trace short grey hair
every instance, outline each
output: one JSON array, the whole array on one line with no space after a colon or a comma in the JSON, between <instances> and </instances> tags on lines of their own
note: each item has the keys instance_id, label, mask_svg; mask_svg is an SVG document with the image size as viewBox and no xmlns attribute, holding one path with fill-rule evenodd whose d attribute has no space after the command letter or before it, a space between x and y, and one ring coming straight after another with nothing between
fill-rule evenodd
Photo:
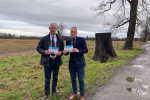
<instances>
[{"instance_id":1,"label":"short grey hair","mask_svg":"<svg viewBox=\"0 0 150 100\"><path fill-rule=\"evenodd\" d=\"M55 24L57 29L58 27L59 26L55 23L50 23L49 27L50 29L51 24Z\"/></svg>"},{"instance_id":2,"label":"short grey hair","mask_svg":"<svg viewBox=\"0 0 150 100\"><path fill-rule=\"evenodd\" d=\"M72 28L75 28L77 32L77 28L76 27L72 27L70 30L70 32Z\"/></svg>"}]
</instances>

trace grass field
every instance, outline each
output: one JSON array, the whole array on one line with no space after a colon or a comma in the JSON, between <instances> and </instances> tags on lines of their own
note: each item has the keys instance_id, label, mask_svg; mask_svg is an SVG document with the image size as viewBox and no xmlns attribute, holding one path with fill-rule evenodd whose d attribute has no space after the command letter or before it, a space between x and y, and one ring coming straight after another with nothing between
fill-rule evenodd
<instances>
[{"instance_id":1,"label":"grass field","mask_svg":"<svg viewBox=\"0 0 150 100\"><path fill-rule=\"evenodd\" d=\"M0 100L43 100L44 96L44 72L43 68L44 67L39 64L40 58L40 54L36 53L32 53L34 54L26 54L14 56L1 57L0 60ZM128 60L142 52L143 52L143 48L139 47L144 43L140 43L134 42L134 49L132 50L126 50L120 49L124 46L124 42L116 41L117 42L113 42L114 48L117 54L117 59L115 59L109 58L112 60L110 60L106 63L101 63L98 61L91 60L94 54L94 47L88 47L89 51L86 55L85 53L85 58L87 66L85 68L85 94L86 98L90 93L94 85L100 86L105 83L105 81L109 79L113 74L114 73L116 68L121 65L127 62ZM68 68L68 64L69 56L62 56L63 62L63 64L60 68L59 74L58 76L58 80L57 91L61 91L62 97L60 98L54 95L52 96L52 100L65 100L69 98L72 93L71 83L70 76ZM36 47L39 40L1 40L0 38L0 47L1 53L13 52L17 52L31 50L35 50ZM92 41L87 41L87 45L90 46L94 46L96 42ZM78 96L76 100L78 100L80 96ZM78 88L79 90L79 85Z\"/></svg>"}]
</instances>

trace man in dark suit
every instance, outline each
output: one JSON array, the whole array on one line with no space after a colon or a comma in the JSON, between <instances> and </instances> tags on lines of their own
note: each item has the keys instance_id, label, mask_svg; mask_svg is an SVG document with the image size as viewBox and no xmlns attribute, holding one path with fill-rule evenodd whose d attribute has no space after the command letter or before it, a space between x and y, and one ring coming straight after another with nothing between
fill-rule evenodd
<instances>
[{"instance_id":1,"label":"man in dark suit","mask_svg":"<svg viewBox=\"0 0 150 100\"><path fill-rule=\"evenodd\" d=\"M86 65L85 61L84 56L83 54L88 52L88 51L85 39L80 37L77 37L77 29L76 27L72 27L70 31L71 37L71 38L66 41L66 45L73 45L72 53L70 53L69 67L70 74L72 83L73 94L74 93L69 99L69 100L73 100L77 95L77 90L76 77L76 73L78 74L78 78L80 87L80 96L81 96L80 100L84 100L84 73L85 75L84 70L84 68ZM62 52L66 55L68 55L69 53L65 50Z\"/></svg>"},{"instance_id":2,"label":"man in dark suit","mask_svg":"<svg viewBox=\"0 0 150 100\"><path fill-rule=\"evenodd\" d=\"M63 53L64 48L64 44L62 39L55 33L57 29L56 25L55 23L51 23L49 27L50 32L49 33L49 34L43 37L38 44L37 48L36 48L39 54L40 52L41 56L41 59L40 64L44 66L45 82L45 91L46 99L47 99L51 98L49 97L50 93L50 83L51 73L53 70L53 74L52 89L52 94L54 93L58 93L56 92L57 80L59 70L59 66L62 65L62 61L61 57ZM60 48L59 49L57 54L51 54L53 53L49 50L49 46L56 47Z\"/></svg>"}]
</instances>

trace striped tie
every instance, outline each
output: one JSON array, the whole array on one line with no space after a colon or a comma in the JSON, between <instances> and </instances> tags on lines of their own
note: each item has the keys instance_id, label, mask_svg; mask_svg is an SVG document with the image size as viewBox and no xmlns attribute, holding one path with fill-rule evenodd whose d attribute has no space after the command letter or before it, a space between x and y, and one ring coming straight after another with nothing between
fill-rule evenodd
<instances>
[{"instance_id":1,"label":"striped tie","mask_svg":"<svg viewBox=\"0 0 150 100\"><path fill-rule=\"evenodd\" d=\"M55 47L54 37L52 37L52 47Z\"/></svg>"},{"instance_id":2,"label":"striped tie","mask_svg":"<svg viewBox=\"0 0 150 100\"><path fill-rule=\"evenodd\" d=\"M52 37L52 47L55 47L54 37ZM53 56L56 54L51 54Z\"/></svg>"}]
</instances>

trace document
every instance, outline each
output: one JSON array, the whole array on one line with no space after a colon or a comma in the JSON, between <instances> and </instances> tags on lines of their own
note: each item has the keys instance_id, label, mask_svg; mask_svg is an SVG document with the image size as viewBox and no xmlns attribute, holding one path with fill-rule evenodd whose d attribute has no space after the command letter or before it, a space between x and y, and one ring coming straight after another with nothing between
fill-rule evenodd
<instances>
[{"instance_id":1,"label":"document","mask_svg":"<svg viewBox=\"0 0 150 100\"><path fill-rule=\"evenodd\" d=\"M49 46L49 51L53 52L51 53L53 54L57 54L59 49L57 48L59 47L53 47Z\"/></svg>"},{"instance_id":2,"label":"document","mask_svg":"<svg viewBox=\"0 0 150 100\"><path fill-rule=\"evenodd\" d=\"M73 49L73 45L66 45L68 46L64 46L64 50L68 51L69 52L73 52L72 49Z\"/></svg>"}]
</instances>

